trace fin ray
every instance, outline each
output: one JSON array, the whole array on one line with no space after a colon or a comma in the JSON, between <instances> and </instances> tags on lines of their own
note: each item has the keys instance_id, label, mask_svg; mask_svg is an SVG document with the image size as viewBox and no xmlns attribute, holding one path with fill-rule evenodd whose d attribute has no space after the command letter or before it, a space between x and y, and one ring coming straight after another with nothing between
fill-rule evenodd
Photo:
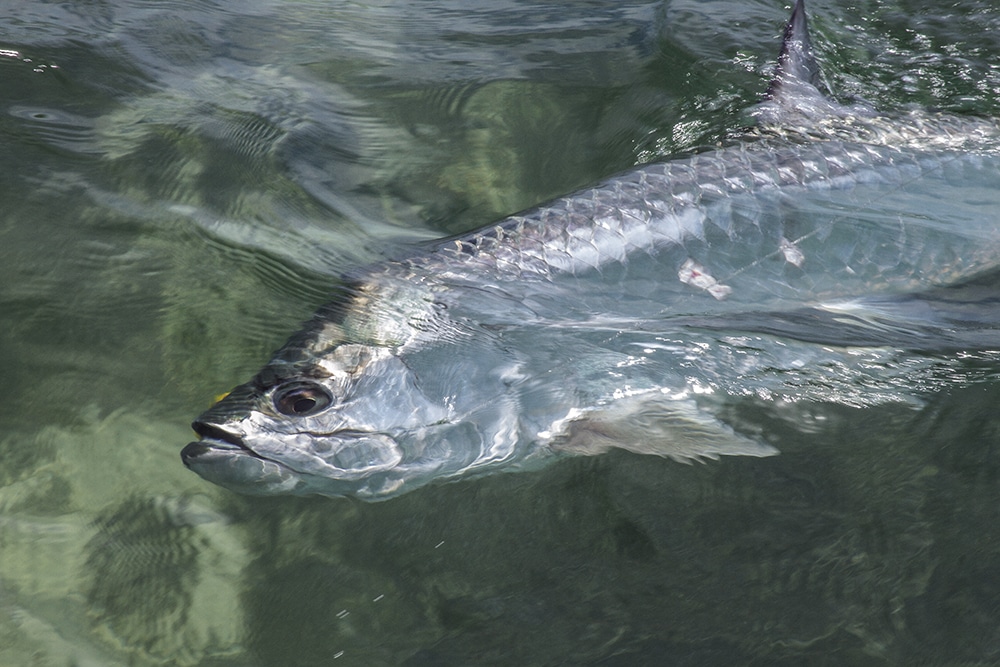
<instances>
[{"instance_id":1,"label":"fin ray","mask_svg":"<svg viewBox=\"0 0 1000 667\"><path fill-rule=\"evenodd\" d=\"M653 454L687 463L708 459L717 459L722 455L763 457L778 454L778 449L738 433L699 407L692 400L677 400L662 396L651 397L643 396L618 401L606 407L585 411L564 425L564 429L550 444L553 450L580 455L595 455L617 448L641 454Z\"/></svg>"}]
</instances>

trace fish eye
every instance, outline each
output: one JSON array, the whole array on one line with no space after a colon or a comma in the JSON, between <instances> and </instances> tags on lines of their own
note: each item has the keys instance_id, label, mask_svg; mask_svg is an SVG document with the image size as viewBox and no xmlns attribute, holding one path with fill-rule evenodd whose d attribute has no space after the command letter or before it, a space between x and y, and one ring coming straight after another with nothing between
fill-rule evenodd
<instances>
[{"instance_id":1,"label":"fish eye","mask_svg":"<svg viewBox=\"0 0 1000 667\"><path fill-rule=\"evenodd\" d=\"M294 382L279 388L274 392L273 399L275 408L284 415L301 417L313 415L327 408L332 402L332 398L326 389L316 383L306 382Z\"/></svg>"}]
</instances>

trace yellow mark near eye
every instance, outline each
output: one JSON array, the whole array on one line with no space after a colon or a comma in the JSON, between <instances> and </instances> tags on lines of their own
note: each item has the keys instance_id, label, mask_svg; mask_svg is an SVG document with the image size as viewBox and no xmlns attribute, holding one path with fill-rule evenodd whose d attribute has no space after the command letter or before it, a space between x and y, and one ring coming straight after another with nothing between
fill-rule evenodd
<instances>
[{"instance_id":1,"label":"yellow mark near eye","mask_svg":"<svg viewBox=\"0 0 1000 667\"><path fill-rule=\"evenodd\" d=\"M224 392L224 393L216 395L213 400L212 406L213 404L213 406L217 404L227 397L232 392Z\"/></svg>"}]
</instances>

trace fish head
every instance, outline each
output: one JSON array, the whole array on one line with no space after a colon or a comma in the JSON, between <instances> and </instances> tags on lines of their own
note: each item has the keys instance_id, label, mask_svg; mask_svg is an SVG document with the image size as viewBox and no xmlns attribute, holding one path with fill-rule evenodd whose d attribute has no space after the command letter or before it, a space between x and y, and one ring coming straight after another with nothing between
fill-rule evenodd
<instances>
[{"instance_id":1,"label":"fish head","mask_svg":"<svg viewBox=\"0 0 1000 667\"><path fill-rule=\"evenodd\" d=\"M517 439L517 409L509 379L496 372L497 365L460 364L475 353L443 346L413 353L388 345L341 343L322 350L279 354L249 382L239 386L194 421L193 426L200 439L181 450L185 465L208 480L239 492L260 495L278 494L351 496L374 501L390 497L440 477L452 476L515 447Z\"/></svg>"}]
</instances>

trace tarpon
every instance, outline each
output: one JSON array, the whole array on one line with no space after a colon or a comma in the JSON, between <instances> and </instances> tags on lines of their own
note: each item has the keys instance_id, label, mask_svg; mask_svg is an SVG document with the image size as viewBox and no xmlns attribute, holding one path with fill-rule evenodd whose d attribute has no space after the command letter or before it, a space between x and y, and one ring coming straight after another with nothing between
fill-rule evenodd
<instances>
[{"instance_id":1,"label":"tarpon","mask_svg":"<svg viewBox=\"0 0 1000 667\"><path fill-rule=\"evenodd\" d=\"M913 351L977 345L982 323L933 290L968 282L1000 265L1000 128L992 121L914 112L890 118L861 105L843 106L821 93L802 0L797 1L785 31L775 76L755 113L758 125L735 145L634 169L469 233L348 273L339 292L252 380L237 387L192 424L200 439L182 449L183 463L210 481L246 493L347 495L369 500L385 499L431 482L503 470L532 469L567 454L596 454L615 448L687 461L728 455L769 456L778 451L750 429L719 417L725 404L744 395L767 401L831 401L856 405L910 399L934 382L934 360Z\"/></svg>"}]
</instances>

